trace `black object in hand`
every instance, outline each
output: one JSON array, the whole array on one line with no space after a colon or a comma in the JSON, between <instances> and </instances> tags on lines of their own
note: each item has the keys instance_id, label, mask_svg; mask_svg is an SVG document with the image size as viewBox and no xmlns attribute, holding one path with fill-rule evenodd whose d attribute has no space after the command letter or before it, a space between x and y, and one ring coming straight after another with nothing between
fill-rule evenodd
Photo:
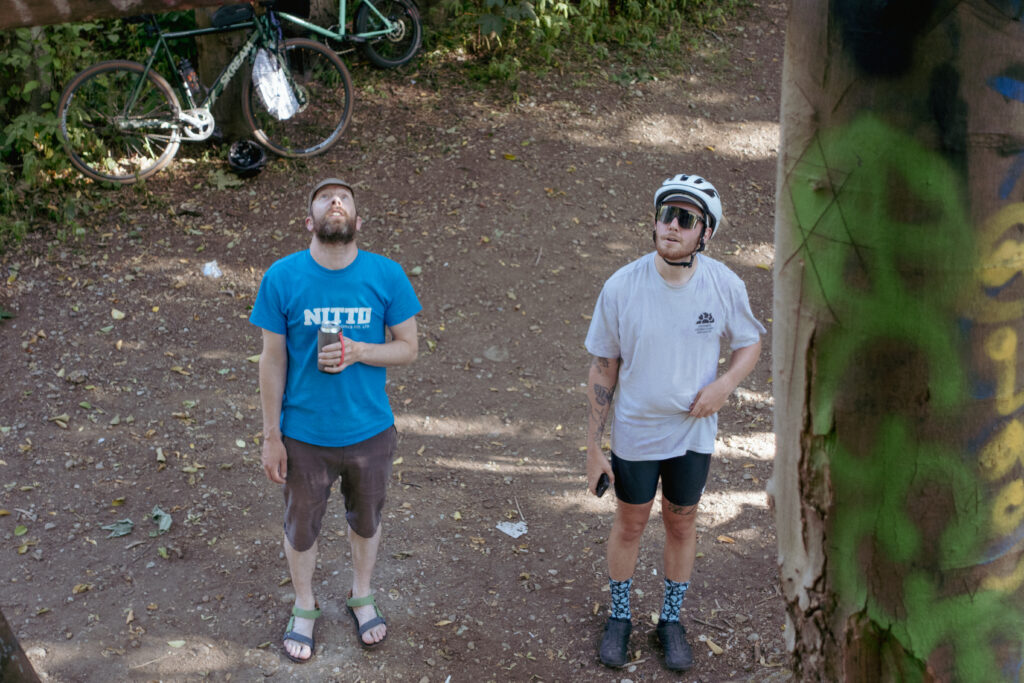
<instances>
[{"instance_id":1,"label":"black object in hand","mask_svg":"<svg viewBox=\"0 0 1024 683\"><path fill-rule=\"evenodd\" d=\"M609 486L609 478L607 473L602 473L600 477L596 486L595 492L597 497L601 497L605 493Z\"/></svg>"}]
</instances>

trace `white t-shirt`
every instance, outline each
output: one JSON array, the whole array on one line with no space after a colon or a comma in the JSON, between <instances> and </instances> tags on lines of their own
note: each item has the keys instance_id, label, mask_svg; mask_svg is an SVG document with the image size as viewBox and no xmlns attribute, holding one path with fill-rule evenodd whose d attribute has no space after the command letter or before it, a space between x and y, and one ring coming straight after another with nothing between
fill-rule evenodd
<instances>
[{"instance_id":1,"label":"white t-shirt","mask_svg":"<svg viewBox=\"0 0 1024 683\"><path fill-rule=\"evenodd\" d=\"M596 357L622 358L613 409L611 446L616 455L626 460L659 460L683 455L688 450L712 454L717 430L717 414L703 418L691 418L688 411L699 390L716 379L722 337L728 339L732 351L755 344L766 330L752 313L745 286L738 276L723 264L705 255L698 256L693 276L684 286L671 286L656 272L654 251L621 268L607 280L598 299L585 343L587 350Z\"/></svg>"}]
</instances>

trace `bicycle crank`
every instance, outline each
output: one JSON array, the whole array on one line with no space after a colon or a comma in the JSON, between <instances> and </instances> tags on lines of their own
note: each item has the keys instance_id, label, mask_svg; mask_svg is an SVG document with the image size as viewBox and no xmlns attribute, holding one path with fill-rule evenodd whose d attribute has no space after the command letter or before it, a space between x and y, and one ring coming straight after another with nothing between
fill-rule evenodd
<instances>
[{"instance_id":1,"label":"bicycle crank","mask_svg":"<svg viewBox=\"0 0 1024 683\"><path fill-rule=\"evenodd\" d=\"M207 139L214 133L214 118L208 109L204 108L197 108L182 111L180 115L180 120L186 124L182 131L184 137L191 141L202 141Z\"/></svg>"}]
</instances>

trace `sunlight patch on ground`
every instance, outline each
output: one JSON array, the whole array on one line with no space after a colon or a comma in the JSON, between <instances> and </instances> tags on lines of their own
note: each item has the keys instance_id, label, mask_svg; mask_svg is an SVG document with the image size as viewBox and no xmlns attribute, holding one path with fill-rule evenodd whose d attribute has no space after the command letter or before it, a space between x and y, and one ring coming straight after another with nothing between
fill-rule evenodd
<instances>
[{"instance_id":1,"label":"sunlight patch on ground","mask_svg":"<svg viewBox=\"0 0 1024 683\"><path fill-rule=\"evenodd\" d=\"M706 491L701 498L700 507L701 513L709 512L713 520L707 520L709 524L717 525L730 521L716 515L716 511L729 511L734 518L749 509L768 510L768 499L765 490L746 491L722 490L720 491Z\"/></svg>"},{"instance_id":2,"label":"sunlight patch on ground","mask_svg":"<svg viewBox=\"0 0 1024 683\"><path fill-rule=\"evenodd\" d=\"M424 436L446 436L504 438L523 437L540 439L557 437L566 434L565 428L558 424L533 422L529 429L517 424L506 425L496 416L460 417L439 417L414 414L396 415L396 426L399 431Z\"/></svg>"},{"instance_id":3,"label":"sunlight patch on ground","mask_svg":"<svg viewBox=\"0 0 1024 683\"><path fill-rule=\"evenodd\" d=\"M773 460L775 453L775 434L769 430L761 432L752 432L740 434L730 434L723 437L720 443L731 449L741 451L745 454L763 460Z\"/></svg>"},{"instance_id":4,"label":"sunlight patch on ground","mask_svg":"<svg viewBox=\"0 0 1024 683\"><path fill-rule=\"evenodd\" d=\"M717 123L703 117L666 115L649 116L627 128L622 135L608 141L609 149L621 150L621 141L626 138L630 143L646 148L666 145L695 152L706 153L712 151L721 156L747 160L774 159L778 153L779 127L775 121L745 121ZM592 147L599 146L600 137L581 127L575 134L568 136L576 143Z\"/></svg>"},{"instance_id":5,"label":"sunlight patch on ground","mask_svg":"<svg viewBox=\"0 0 1024 683\"><path fill-rule=\"evenodd\" d=\"M774 263L775 253L774 244L763 242L761 243L752 243L744 245L742 249L736 248L734 252L729 254L731 263L754 267L772 267ZM727 226L727 222L723 220L723 226Z\"/></svg>"}]
</instances>

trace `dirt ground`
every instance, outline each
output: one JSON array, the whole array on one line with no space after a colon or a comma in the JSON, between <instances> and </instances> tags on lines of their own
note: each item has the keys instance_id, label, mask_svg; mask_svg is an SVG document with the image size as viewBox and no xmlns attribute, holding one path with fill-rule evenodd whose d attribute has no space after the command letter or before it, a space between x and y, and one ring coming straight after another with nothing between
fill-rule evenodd
<instances>
[{"instance_id":1,"label":"dirt ground","mask_svg":"<svg viewBox=\"0 0 1024 683\"><path fill-rule=\"evenodd\" d=\"M760 1L735 26L698 36L686 72L655 76L616 63L584 73L526 74L515 98L453 83L442 71L379 72L353 65L358 92L353 121L343 141L325 156L301 163L276 160L258 177L236 184L216 155L186 154L146 186L109 191L105 208L86 218L87 235L68 241L42 230L2 256L1 308L15 315L0 324L3 411L0 415L0 554L4 568L0 604L41 678L51 681L670 681L790 680L772 520L764 491L774 455L769 333L761 363L722 412L716 455L700 512L698 561L682 615L697 657L686 676L670 675L648 637L661 602L660 521L650 524L635 577L633 663L618 671L602 668L595 655L608 604L604 549L615 503L588 495L583 474L587 324L601 284L613 271L650 249L651 197L664 176L684 171L706 175L723 193L727 222L708 250L746 280L755 313L771 331L774 189L785 6ZM333 501L322 538L316 592L324 613L317 626L317 657L301 666L280 655L280 640L293 597L281 548L281 494L259 468L258 331L246 322L262 273L276 258L307 247L303 201L311 184L329 174L354 180L363 224L361 247L393 257L409 272L422 303L420 357L414 365L389 372L400 440L374 586L390 629L385 647L363 652L343 604L351 574L340 501ZM528 532L514 539L496 525L522 521ZM204 265L216 261L221 277L204 276ZM130 534L109 537L119 522Z\"/></svg>"}]
</instances>

